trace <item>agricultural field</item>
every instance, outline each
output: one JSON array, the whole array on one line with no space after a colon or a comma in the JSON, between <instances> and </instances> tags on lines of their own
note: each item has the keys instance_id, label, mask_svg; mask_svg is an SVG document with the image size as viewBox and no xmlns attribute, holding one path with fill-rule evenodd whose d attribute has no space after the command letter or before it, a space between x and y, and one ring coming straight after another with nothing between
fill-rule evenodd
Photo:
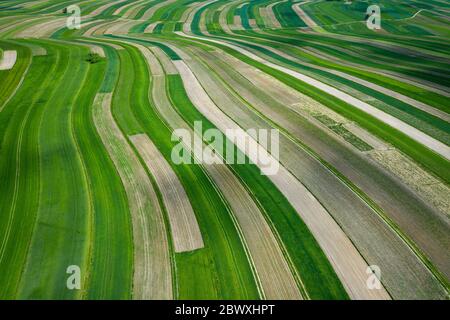
<instances>
[{"instance_id":1,"label":"agricultural field","mask_svg":"<svg viewBox=\"0 0 450 320\"><path fill-rule=\"evenodd\" d=\"M30 299L243 300L448 300L450 296L450 2L443 0L107 0L0 0L0 300Z\"/></svg>"}]
</instances>

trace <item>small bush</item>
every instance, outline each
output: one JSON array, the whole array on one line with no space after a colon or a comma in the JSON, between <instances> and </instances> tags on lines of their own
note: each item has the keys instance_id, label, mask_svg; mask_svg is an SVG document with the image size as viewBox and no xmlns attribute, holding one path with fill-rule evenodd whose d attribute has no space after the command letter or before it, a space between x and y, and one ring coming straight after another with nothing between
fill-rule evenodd
<instances>
[{"instance_id":1,"label":"small bush","mask_svg":"<svg viewBox=\"0 0 450 320\"><path fill-rule=\"evenodd\" d=\"M89 53L87 58L86 61L92 64L96 63L100 61L101 61L101 56L100 58L99 54L95 53Z\"/></svg>"}]
</instances>

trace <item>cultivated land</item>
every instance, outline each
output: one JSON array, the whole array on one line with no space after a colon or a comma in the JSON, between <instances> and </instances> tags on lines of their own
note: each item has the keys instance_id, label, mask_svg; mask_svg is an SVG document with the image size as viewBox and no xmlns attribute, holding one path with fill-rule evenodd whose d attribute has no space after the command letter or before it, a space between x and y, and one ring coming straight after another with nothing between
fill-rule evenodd
<instances>
[{"instance_id":1,"label":"cultivated land","mask_svg":"<svg viewBox=\"0 0 450 320\"><path fill-rule=\"evenodd\" d=\"M0 8L0 228L0 299L448 299L450 290L450 50L449 5L444 1L374 1L382 10L381 30L369 30L364 21L368 4L360 1L198 0L141 0L95 1L49 0L28 1L3 0ZM279 156L270 153L275 147L251 132L258 129L279 130ZM72 14L64 9L77 4L81 12L81 28L69 29L65 24ZM80 291L67 288L68 266L79 266ZM367 285L374 282L369 267L376 265L382 271L378 290ZM196 143L180 142L173 134L181 128ZM174 162L173 151L182 146L186 163ZM244 159L246 163L224 162L232 148L236 159ZM211 136L211 128L223 133L223 146ZM276 164L280 167L274 175L261 175Z\"/></svg>"}]
</instances>

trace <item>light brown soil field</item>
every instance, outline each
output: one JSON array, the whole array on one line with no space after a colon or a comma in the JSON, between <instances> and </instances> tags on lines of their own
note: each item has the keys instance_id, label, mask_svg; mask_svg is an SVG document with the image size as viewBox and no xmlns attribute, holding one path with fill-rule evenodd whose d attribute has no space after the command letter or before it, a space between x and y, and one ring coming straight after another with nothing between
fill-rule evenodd
<instances>
[{"instance_id":1,"label":"light brown soil field","mask_svg":"<svg viewBox=\"0 0 450 320\"><path fill-rule=\"evenodd\" d=\"M144 33L153 33L154 28L161 22L155 22L150 24L145 28Z\"/></svg>"},{"instance_id":2,"label":"light brown soil field","mask_svg":"<svg viewBox=\"0 0 450 320\"><path fill-rule=\"evenodd\" d=\"M389 170L394 174L402 179L408 186L417 191L418 196L421 196L424 200L440 210L445 216L450 217L450 188L442 182L421 168L407 157L395 149L388 150L380 150L369 152L370 156ZM450 221L447 221L450 228Z\"/></svg>"},{"instance_id":3,"label":"light brown soil field","mask_svg":"<svg viewBox=\"0 0 450 320\"><path fill-rule=\"evenodd\" d=\"M161 76L164 75L164 71L160 63L157 58L149 48L138 44L132 44L136 47L137 47L144 56L148 65L150 69L150 73L152 78L157 76Z\"/></svg>"},{"instance_id":4,"label":"light brown soil field","mask_svg":"<svg viewBox=\"0 0 450 320\"><path fill-rule=\"evenodd\" d=\"M86 37L90 37L94 35L97 30L104 26L108 25L111 22L105 21L107 22L102 22L93 26L86 30L83 34ZM101 19L100 21L102 21Z\"/></svg>"},{"instance_id":5,"label":"light brown soil field","mask_svg":"<svg viewBox=\"0 0 450 320\"><path fill-rule=\"evenodd\" d=\"M264 27L267 28L271 27L271 22L269 18L269 16L267 12L267 8L265 7L260 7L259 9L259 13L264 23Z\"/></svg>"},{"instance_id":6,"label":"light brown soil field","mask_svg":"<svg viewBox=\"0 0 450 320\"><path fill-rule=\"evenodd\" d=\"M48 18L42 17L38 17L34 18L29 18L18 21L17 22L3 25L0 29L0 36L5 33L12 29L14 29L17 27L23 28L24 27L29 27L31 23L32 24L36 24L40 22L48 21Z\"/></svg>"},{"instance_id":7,"label":"light brown soil field","mask_svg":"<svg viewBox=\"0 0 450 320\"><path fill-rule=\"evenodd\" d=\"M195 9L196 5L199 5L196 3L192 3L187 5L188 9L185 10L180 18L180 22L186 23L189 18L190 15L193 10Z\"/></svg>"},{"instance_id":8,"label":"light brown soil field","mask_svg":"<svg viewBox=\"0 0 450 320\"><path fill-rule=\"evenodd\" d=\"M171 74L177 74L178 72L171 60L168 57L161 49L155 46L151 47L149 47L150 51L154 54L159 61L163 68L165 73L170 75Z\"/></svg>"},{"instance_id":9,"label":"light brown soil field","mask_svg":"<svg viewBox=\"0 0 450 320\"><path fill-rule=\"evenodd\" d=\"M138 299L173 299L172 288L170 254L167 236L167 232L159 202L148 176L114 119L111 112L111 100L112 94L97 94L93 109L94 121L98 132L121 178L128 197L132 219L134 246L134 265L133 298Z\"/></svg>"},{"instance_id":10,"label":"light brown soil field","mask_svg":"<svg viewBox=\"0 0 450 320\"><path fill-rule=\"evenodd\" d=\"M253 30L257 31L258 29L259 31L259 28L257 24L255 19L249 19L249 24Z\"/></svg>"},{"instance_id":11,"label":"light brown soil field","mask_svg":"<svg viewBox=\"0 0 450 320\"><path fill-rule=\"evenodd\" d=\"M34 38L47 37L57 30L61 28L66 27L66 18L59 18L57 19L53 19L49 21L32 26L18 33L13 37L17 38Z\"/></svg>"},{"instance_id":12,"label":"light brown soil field","mask_svg":"<svg viewBox=\"0 0 450 320\"><path fill-rule=\"evenodd\" d=\"M0 65L0 70L9 70L13 68L16 62L17 58L17 51L13 50L5 50L4 52L3 50L3 55L1 56Z\"/></svg>"},{"instance_id":13,"label":"light brown soil field","mask_svg":"<svg viewBox=\"0 0 450 320\"><path fill-rule=\"evenodd\" d=\"M230 9L230 6L234 3L231 3L224 5L219 15L219 22L220 26L224 32L228 34L232 34L232 32L227 23L227 14Z\"/></svg>"},{"instance_id":14,"label":"light brown soil field","mask_svg":"<svg viewBox=\"0 0 450 320\"><path fill-rule=\"evenodd\" d=\"M204 246L202 237L194 212L184 189L175 173L159 151L147 135L141 134L129 137L149 169L155 180L162 195L163 200L170 223L171 233L176 252L184 252L198 249Z\"/></svg>"},{"instance_id":15,"label":"light brown soil field","mask_svg":"<svg viewBox=\"0 0 450 320\"><path fill-rule=\"evenodd\" d=\"M234 24L231 26L230 26L232 30L244 30L243 26L242 25L241 17L239 16L234 16Z\"/></svg>"},{"instance_id":16,"label":"light brown soil field","mask_svg":"<svg viewBox=\"0 0 450 320\"><path fill-rule=\"evenodd\" d=\"M281 24L280 23L276 17L273 10L273 6L281 2L285 2L287 0L282 0L284 1L281 1L274 3L271 4L266 7L265 6L268 18L270 22L269 27L279 29L277 28L281 28Z\"/></svg>"},{"instance_id":17,"label":"light brown soil field","mask_svg":"<svg viewBox=\"0 0 450 320\"><path fill-rule=\"evenodd\" d=\"M297 3L292 5L292 8L303 22L305 22L306 25L312 29L316 28L317 27L317 23L308 16L300 6L303 4L301 3Z\"/></svg>"}]
</instances>

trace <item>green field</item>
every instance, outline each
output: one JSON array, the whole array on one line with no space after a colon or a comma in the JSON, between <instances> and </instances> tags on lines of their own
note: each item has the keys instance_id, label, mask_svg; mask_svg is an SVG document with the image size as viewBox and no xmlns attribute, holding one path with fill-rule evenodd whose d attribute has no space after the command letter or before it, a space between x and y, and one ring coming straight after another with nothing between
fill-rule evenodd
<instances>
[{"instance_id":1,"label":"green field","mask_svg":"<svg viewBox=\"0 0 450 320\"><path fill-rule=\"evenodd\" d=\"M377 1L177 0L77 1L69 0L5 0L0 2L0 242L0 299L95 299L196 299L230 300L291 299L333 300L360 299L448 299L450 291L450 89L449 5L443 1ZM172 173L158 180L132 136L145 135L162 155ZM176 226L188 223L199 227L201 246L180 252L174 243L185 236ZM180 185L194 216L187 222L181 213L173 215L168 210L180 202ZM366 24L368 5L379 6L381 26L373 31ZM80 8L80 25L72 25L76 20L70 5ZM366 284L371 275L381 284L375 291ZM277 163L277 172L267 175L266 162ZM173 157L182 146L185 162ZM270 130L277 133L277 141L265 135ZM370 272L373 265L381 269L381 276Z\"/></svg>"}]
</instances>

